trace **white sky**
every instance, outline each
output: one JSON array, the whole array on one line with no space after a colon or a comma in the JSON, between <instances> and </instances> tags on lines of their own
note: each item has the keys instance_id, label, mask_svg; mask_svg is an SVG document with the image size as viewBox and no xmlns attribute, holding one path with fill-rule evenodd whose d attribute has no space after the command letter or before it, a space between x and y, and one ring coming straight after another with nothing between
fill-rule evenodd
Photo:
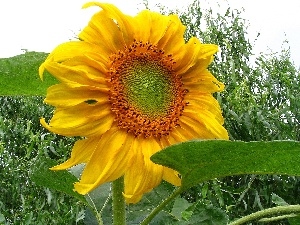
<instances>
[{"instance_id":1,"label":"white sky","mask_svg":"<svg viewBox=\"0 0 300 225\"><path fill-rule=\"evenodd\" d=\"M100 8L94 7L82 10L81 7L87 0L0 0L0 58L13 56L22 53L22 49L26 49L30 51L37 51L50 52L59 44L74 38L80 29L86 25L90 18ZM222 9L226 10L228 5L232 8L242 9L242 7L246 10L241 16L249 21L250 27L248 30L252 39L259 31L261 34L256 43L254 50L257 54L268 49L279 52L284 40L288 40L291 47L292 59L297 67L300 67L300 0L294 0L219 0ZM124 13L135 15L139 9L143 8L142 4L143 0L105 0L102 2L111 2L121 9ZM173 9L185 7L194 0L149 0L149 5L152 6L159 3ZM206 7L211 6L217 8L216 0L202 0L203 6Z\"/></svg>"}]
</instances>

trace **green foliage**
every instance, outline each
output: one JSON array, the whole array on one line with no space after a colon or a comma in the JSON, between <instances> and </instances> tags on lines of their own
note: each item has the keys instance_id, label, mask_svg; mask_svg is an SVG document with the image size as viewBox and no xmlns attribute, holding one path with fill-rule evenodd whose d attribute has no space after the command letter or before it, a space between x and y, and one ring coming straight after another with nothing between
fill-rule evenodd
<instances>
[{"instance_id":1,"label":"green foliage","mask_svg":"<svg viewBox=\"0 0 300 225\"><path fill-rule=\"evenodd\" d=\"M253 56L253 47L256 40L249 40L247 32L248 22L243 17L243 12L229 8L225 11L220 8L215 8L206 10L202 8L201 1L196 1L185 11L179 12L181 20L187 27L186 40L195 35L205 43L213 43L218 45L220 49L209 69L218 79L225 83L226 89L216 96L223 110L223 115L225 119L225 126L229 133L231 140L254 141L293 140L299 141L300 133L299 97L300 89L299 78L300 71L296 69L290 58L290 49L284 49L280 52L268 54L262 53L257 56ZM242 176L230 176L225 178L202 183L186 191L183 195L189 202L195 202L202 199L228 211L231 220L275 205L271 195L275 193L289 204L300 204L299 191L300 177L276 175L244 175ZM287 224L287 220L282 220L281 224Z\"/></svg>"},{"instance_id":2,"label":"green foliage","mask_svg":"<svg viewBox=\"0 0 300 225\"><path fill-rule=\"evenodd\" d=\"M36 166L36 161L45 158L59 159L63 160L67 158L70 150L74 142L74 139L66 138L50 133L41 127L39 122L39 118L42 114L49 118L52 111L51 107L42 104L43 97L32 97L17 96L13 97L0 97L0 172L1 178L0 193L0 224L75 224L83 224L84 210L83 204L72 198L64 194L48 188L37 185L29 178Z\"/></svg>"},{"instance_id":3,"label":"green foliage","mask_svg":"<svg viewBox=\"0 0 300 225\"><path fill-rule=\"evenodd\" d=\"M165 199L170 195L171 195L174 189L174 187L168 183L164 182L161 182L163 183L149 193L145 195L139 203L130 205L127 206L127 221L129 225L139 224L149 213L152 210L164 199ZM172 213L172 207L173 203L171 204L170 204L161 211L154 219L150 224L172 224L176 222L176 218Z\"/></svg>"},{"instance_id":4,"label":"green foliage","mask_svg":"<svg viewBox=\"0 0 300 225\"><path fill-rule=\"evenodd\" d=\"M94 213L95 209L101 213L104 224L111 224L111 210L112 206L110 194L110 188L109 184L101 186L87 196L85 201L81 196L70 197L65 195L66 191L65 186L68 186L70 196L77 195L72 190L72 183L77 179L71 178L67 181L71 175L66 172L60 178L60 172L49 171L47 168L54 164L53 159L61 162L67 159L76 138L66 138L47 132L39 123L40 116L44 116L48 119L51 115L53 108L42 103L43 97L33 97L15 96L13 97L1 97L0 102L2 107L0 113L0 138L1 142L0 165L0 172L2 179L0 187L2 195L0 197L0 218L4 224L49 224L72 224L76 222L78 224L98 224ZM144 196L140 203L133 205L128 205L126 209L127 213L127 220L128 224L137 224L164 199L170 195L175 188L171 185L164 182L153 191ZM155 217L151 224L180 224L184 217L185 221L191 218L193 210L188 208L183 213L182 219L178 217L178 207L172 201L162 212ZM82 170L80 166L72 169L72 173L78 177ZM214 208L211 204L209 212L214 213ZM62 182L51 182L52 178L57 180ZM90 206L87 208L82 204L87 201L85 205ZM189 206L194 204L186 204Z\"/></svg>"},{"instance_id":5,"label":"green foliage","mask_svg":"<svg viewBox=\"0 0 300 225\"><path fill-rule=\"evenodd\" d=\"M42 96L46 94L46 89L51 85L57 83L56 79L52 76L45 76L44 82L41 81L38 74L38 68L48 55L47 53L33 52L27 52L23 54L9 58L0 58L0 81L1 85L0 90L0 96L3 95L42 95Z\"/></svg>"},{"instance_id":6,"label":"green foliage","mask_svg":"<svg viewBox=\"0 0 300 225\"><path fill-rule=\"evenodd\" d=\"M154 162L171 168L179 172L182 177L182 184L181 188L185 190L199 183L230 175L251 174L251 173L260 174L279 174L300 175L300 160L297 156L300 152L300 142L290 141L256 142L244 142L232 141L211 140L207 141L192 141L170 146L163 150L153 155L151 158ZM257 213L257 216L249 216L249 221L255 219L260 219L269 216L272 218L263 221L271 221L286 218L291 213L300 213L300 205L274 210L263 210ZM272 196L272 202L278 205L285 206L290 205L279 196L273 193ZM283 214L279 217L271 217L277 214ZM199 222L203 215L196 220ZM218 204L224 205L223 201ZM215 192L220 194L220 192L215 190ZM203 196L207 194L202 192ZM192 211L193 215L196 212ZM237 222L236 224L242 224Z\"/></svg>"},{"instance_id":7,"label":"green foliage","mask_svg":"<svg viewBox=\"0 0 300 225\"><path fill-rule=\"evenodd\" d=\"M200 183L214 179L231 175L250 174L283 174L296 175L300 176L300 158L294 156L300 154L300 142L290 141L258 142L244 142L234 141L210 140L208 141L194 141L186 142L171 146L153 155L151 158L155 163L169 167L179 172L182 177L182 188L186 189Z\"/></svg>"},{"instance_id":8,"label":"green foliage","mask_svg":"<svg viewBox=\"0 0 300 225\"><path fill-rule=\"evenodd\" d=\"M247 21L242 18L242 12L229 8L223 13L217 11L222 9L210 9L206 11L202 10L200 1L195 1L186 12L182 12L180 17L187 27L186 40L192 36L196 36L201 39L204 43L213 43L218 45L220 50L212 64L210 70L217 78L225 83L226 87L225 91L217 95L217 97L222 107L225 120L225 126L228 130L232 140L254 141L255 140L299 140L300 135L299 120L299 91L300 83L299 72L291 61L289 49L283 49L281 53L266 54L262 54L257 57L253 56L253 50L254 40L250 41L247 37ZM202 24L205 24L206 29L202 30Z\"/></svg>"},{"instance_id":9,"label":"green foliage","mask_svg":"<svg viewBox=\"0 0 300 225\"><path fill-rule=\"evenodd\" d=\"M46 187L50 189L59 191L65 193L70 196L72 196L76 198L80 201L86 204L88 204L87 203L83 195L78 194L78 193L73 191L73 185L78 179L70 173L66 171L52 171L48 169L58 164L53 160L49 160L51 159L44 158L44 159L34 162L34 167L32 170L31 179L38 185L40 185Z\"/></svg>"},{"instance_id":10,"label":"green foliage","mask_svg":"<svg viewBox=\"0 0 300 225\"><path fill-rule=\"evenodd\" d=\"M185 225L197 224L210 225L222 225L227 224L228 220L228 217L225 212L218 208L217 208L211 204L208 204L204 202L199 201L193 204L189 202L182 198L179 198L175 200L172 212L176 217L178 221L177 222L172 224Z\"/></svg>"}]
</instances>

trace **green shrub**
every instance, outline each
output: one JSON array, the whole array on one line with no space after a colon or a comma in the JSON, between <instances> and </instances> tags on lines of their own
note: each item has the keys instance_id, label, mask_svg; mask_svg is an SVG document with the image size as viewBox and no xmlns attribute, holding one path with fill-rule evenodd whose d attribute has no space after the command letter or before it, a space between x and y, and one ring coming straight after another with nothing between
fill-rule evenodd
<instances>
[{"instance_id":1,"label":"green shrub","mask_svg":"<svg viewBox=\"0 0 300 225\"><path fill-rule=\"evenodd\" d=\"M290 58L290 49L282 49L280 53L262 54L257 57L253 55L254 40L248 40L247 29L248 24L241 11L234 10L229 7L223 14L217 8L206 10L201 9L201 2L196 0L185 12L180 12L180 17L187 27L186 38L196 36L206 43L213 43L219 46L220 50L210 67L210 71L220 80L225 83L226 89L221 93L216 95L223 110L223 115L225 119L225 126L229 133L231 140L253 141L290 140L300 140L300 109L299 97L300 89L300 71L296 69ZM231 220L244 216L256 211L277 205L272 196L279 196L290 204L300 204L299 177L295 177L268 175L246 175L240 176L228 177L198 185L184 194L185 198L192 202L199 200L210 203L227 211ZM206 29L202 31L201 24L206 24Z\"/></svg>"},{"instance_id":2,"label":"green shrub","mask_svg":"<svg viewBox=\"0 0 300 225\"><path fill-rule=\"evenodd\" d=\"M74 224L76 220L79 224L83 224L84 210L84 206L76 200L64 194L35 185L30 179L30 174L35 165L36 161L44 157L63 160L67 158L74 143L75 139L67 138L50 133L43 128L39 122L39 118L43 115L47 118L51 117L52 108L42 103L43 97L28 97L17 96L13 97L0 97L0 103L1 107L0 116L0 174L1 178L0 193L0 221L6 224Z\"/></svg>"}]
</instances>

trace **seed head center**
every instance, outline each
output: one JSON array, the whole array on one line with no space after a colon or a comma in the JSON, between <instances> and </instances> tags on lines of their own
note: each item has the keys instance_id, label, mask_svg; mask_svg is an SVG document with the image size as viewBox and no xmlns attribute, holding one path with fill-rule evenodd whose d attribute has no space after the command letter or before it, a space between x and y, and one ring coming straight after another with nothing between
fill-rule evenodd
<instances>
[{"instance_id":1,"label":"seed head center","mask_svg":"<svg viewBox=\"0 0 300 225\"><path fill-rule=\"evenodd\" d=\"M167 55L155 46L148 43L139 42L135 41L132 45L117 53L111 56L110 69L109 73L110 79L110 91L109 100L111 104L111 109L115 114L117 123L119 128L128 130L127 132L132 133L136 136L153 137L161 138L161 137L169 134L173 128L177 126L180 117L185 106L184 97L187 91L183 88L183 84L180 77L174 72L173 67L174 63L172 55Z\"/></svg>"},{"instance_id":2,"label":"seed head center","mask_svg":"<svg viewBox=\"0 0 300 225\"><path fill-rule=\"evenodd\" d=\"M174 98L173 94L174 90L173 89L172 80L169 76L169 71L165 71L162 67L158 66L155 62L151 61L149 62L134 62L132 66L128 69L126 75L122 76L121 81L124 85L124 93L129 103L142 113L150 118L155 118L161 116L165 116L168 112L169 107L172 105Z\"/></svg>"}]
</instances>

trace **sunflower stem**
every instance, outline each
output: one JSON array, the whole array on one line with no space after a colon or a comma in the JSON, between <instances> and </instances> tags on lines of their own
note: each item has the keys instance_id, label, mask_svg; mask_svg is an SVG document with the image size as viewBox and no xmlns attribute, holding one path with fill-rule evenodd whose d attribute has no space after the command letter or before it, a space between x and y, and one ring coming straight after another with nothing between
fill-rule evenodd
<instances>
[{"instance_id":1,"label":"sunflower stem","mask_svg":"<svg viewBox=\"0 0 300 225\"><path fill-rule=\"evenodd\" d=\"M180 194L183 192L183 188L181 187L177 189L171 194L171 195L162 202L155 208L153 210L140 224L141 225L148 225L153 218L161 211L165 208L166 204L167 205Z\"/></svg>"},{"instance_id":2,"label":"sunflower stem","mask_svg":"<svg viewBox=\"0 0 300 225\"><path fill-rule=\"evenodd\" d=\"M275 215L280 215L284 214L286 215L285 217L290 216L287 214L293 214L291 213L299 214L300 212L300 205L289 205L285 206L279 206L267 209L253 213L247 216L241 218L235 221L230 223L229 225L238 225L245 224L251 221L256 220L263 219L261 218L271 217ZM271 219L273 218L268 218Z\"/></svg>"},{"instance_id":3,"label":"sunflower stem","mask_svg":"<svg viewBox=\"0 0 300 225\"><path fill-rule=\"evenodd\" d=\"M126 217L125 204L125 200L122 193L124 188L124 179L125 178L121 177L120 178L112 182L112 201L113 213L113 225L125 225L126 223Z\"/></svg>"}]
</instances>

